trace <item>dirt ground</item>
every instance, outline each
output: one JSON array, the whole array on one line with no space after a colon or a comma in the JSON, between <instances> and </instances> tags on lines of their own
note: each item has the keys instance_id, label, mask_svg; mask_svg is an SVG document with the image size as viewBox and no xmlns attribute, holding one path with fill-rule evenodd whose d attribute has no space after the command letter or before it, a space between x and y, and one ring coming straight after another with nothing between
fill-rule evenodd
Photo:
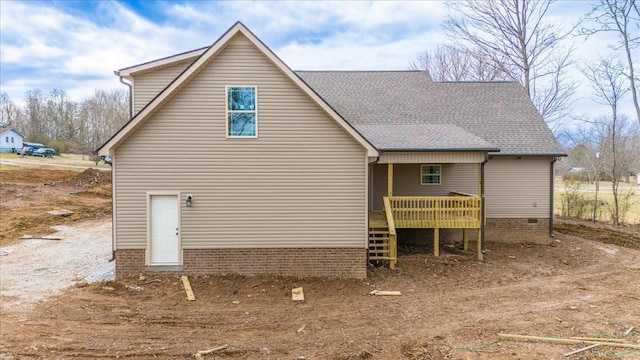
<instances>
[{"instance_id":1,"label":"dirt ground","mask_svg":"<svg viewBox=\"0 0 640 360\"><path fill-rule=\"evenodd\" d=\"M473 252L464 255L443 245L443 254L438 258L432 256L430 246L401 248L398 267L395 271L384 267L370 268L367 280L308 279L268 276L247 277L235 275L189 277L197 300L188 302L179 277L166 275L129 277L119 280L88 284L81 282L33 306L4 309L0 315L0 359L189 359L199 351L228 345L223 349L202 356L203 359L608 359L640 359L640 349L601 346L567 357L563 355L589 345L518 341L497 336L502 333L557 337L595 337L640 346L640 227L615 229L597 224L558 219L556 240L552 246L488 243L484 262L476 261ZM46 169L40 171L7 174L18 170L0 171L2 202L2 225L3 242L10 243L15 235L49 231L28 210L62 208L75 211L79 217L108 219L110 185L102 182L74 184L72 179L79 174ZM290 290L303 286L305 302L292 302ZM401 296L371 296L372 289L401 291ZM54 218L50 224L72 224L80 219ZM12 211L4 209L7 193L13 207ZM74 196L68 195L77 189L87 190ZM44 186L47 181L56 181L56 187ZM4 214L10 214L10 225L5 221Z\"/></svg>"},{"instance_id":2,"label":"dirt ground","mask_svg":"<svg viewBox=\"0 0 640 360\"><path fill-rule=\"evenodd\" d=\"M109 217L111 213L111 172L107 171L94 169L78 170L63 170L47 166L39 168L11 168L0 171L0 239L0 246L5 246L15 242L23 235L42 236L53 232L52 225L59 225L70 224L83 220ZM68 210L74 213L64 217L46 214L50 210Z\"/></svg>"}]
</instances>

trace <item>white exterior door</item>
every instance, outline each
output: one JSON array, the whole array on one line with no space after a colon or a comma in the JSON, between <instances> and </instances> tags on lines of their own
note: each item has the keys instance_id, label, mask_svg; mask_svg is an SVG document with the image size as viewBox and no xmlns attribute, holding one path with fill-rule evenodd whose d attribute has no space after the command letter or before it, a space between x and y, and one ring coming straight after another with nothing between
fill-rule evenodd
<instances>
[{"instance_id":1,"label":"white exterior door","mask_svg":"<svg viewBox=\"0 0 640 360\"><path fill-rule=\"evenodd\" d=\"M174 195L152 195L150 198L150 219L151 223L150 228L150 265L180 265L180 253L178 219L178 196Z\"/></svg>"}]
</instances>

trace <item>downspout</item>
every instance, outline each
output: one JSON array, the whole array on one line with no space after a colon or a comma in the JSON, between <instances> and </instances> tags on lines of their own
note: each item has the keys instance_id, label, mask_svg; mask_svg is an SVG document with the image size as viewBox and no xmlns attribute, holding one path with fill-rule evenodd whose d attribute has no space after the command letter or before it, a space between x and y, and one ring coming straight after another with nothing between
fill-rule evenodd
<instances>
[{"instance_id":1,"label":"downspout","mask_svg":"<svg viewBox=\"0 0 640 360\"><path fill-rule=\"evenodd\" d=\"M549 186L550 192L549 197L550 195L549 221L549 236L554 239L553 225L554 225L553 221L554 217L554 182L555 178L554 169L554 164L559 158L555 157L550 163L550 181Z\"/></svg>"},{"instance_id":2,"label":"downspout","mask_svg":"<svg viewBox=\"0 0 640 360\"><path fill-rule=\"evenodd\" d=\"M485 152L485 158L481 165L481 195L480 193L481 199L481 250L482 254L486 254L485 239L485 225L486 221L485 216L485 165L489 159L488 153Z\"/></svg>"},{"instance_id":3,"label":"downspout","mask_svg":"<svg viewBox=\"0 0 640 360\"><path fill-rule=\"evenodd\" d=\"M121 83L125 85L129 88L129 119L131 119L133 115L133 104L132 99L133 101L132 90L132 85L124 80L124 79L120 74L118 71L114 71L114 74L119 77L120 84Z\"/></svg>"},{"instance_id":4,"label":"downspout","mask_svg":"<svg viewBox=\"0 0 640 360\"><path fill-rule=\"evenodd\" d=\"M119 77L120 82L128 87L129 99L129 119L131 119L133 115L133 106L132 85L125 81L118 71L114 71L114 74ZM115 260L116 253L115 246L115 217L112 221L112 257L107 261L112 262ZM115 172L113 168L113 162L112 165L112 183L114 183L113 179ZM111 201L115 203L113 200Z\"/></svg>"}]
</instances>

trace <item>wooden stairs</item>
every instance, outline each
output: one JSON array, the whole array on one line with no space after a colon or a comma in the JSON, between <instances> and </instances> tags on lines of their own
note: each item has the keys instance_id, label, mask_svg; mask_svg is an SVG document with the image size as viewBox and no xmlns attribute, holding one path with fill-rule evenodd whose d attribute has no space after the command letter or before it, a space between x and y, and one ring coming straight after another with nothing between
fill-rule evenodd
<instances>
[{"instance_id":1,"label":"wooden stairs","mask_svg":"<svg viewBox=\"0 0 640 360\"><path fill-rule=\"evenodd\" d=\"M388 262L391 269L394 269L397 259L396 236L395 229L391 230L384 213L380 212L371 212L369 218L369 227L368 240L369 244L368 251L368 258L370 262Z\"/></svg>"},{"instance_id":2,"label":"wooden stairs","mask_svg":"<svg viewBox=\"0 0 640 360\"><path fill-rule=\"evenodd\" d=\"M390 259L390 242L389 229L381 227L369 227L369 261L381 261Z\"/></svg>"}]
</instances>

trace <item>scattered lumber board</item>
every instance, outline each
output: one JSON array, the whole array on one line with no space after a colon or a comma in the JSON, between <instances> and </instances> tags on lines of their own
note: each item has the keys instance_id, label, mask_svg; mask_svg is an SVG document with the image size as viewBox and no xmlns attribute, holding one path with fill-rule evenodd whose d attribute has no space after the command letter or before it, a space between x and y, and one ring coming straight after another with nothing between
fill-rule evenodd
<instances>
[{"instance_id":1,"label":"scattered lumber board","mask_svg":"<svg viewBox=\"0 0 640 360\"><path fill-rule=\"evenodd\" d=\"M625 331L623 335L626 336L630 334L634 329L634 326L631 326L630 328Z\"/></svg>"},{"instance_id":2,"label":"scattered lumber board","mask_svg":"<svg viewBox=\"0 0 640 360\"><path fill-rule=\"evenodd\" d=\"M570 339L583 340L593 341L606 342L618 342L622 343L626 341L624 339L606 338L601 338L581 337L570 337Z\"/></svg>"},{"instance_id":3,"label":"scattered lumber board","mask_svg":"<svg viewBox=\"0 0 640 360\"><path fill-rule=\"evenodd\" d=\"M28 235L24 235L19 239L24 240L60 240L63 238L59 237L43 236L40 236L42 237Z\"/></svg>"},{"instance_id":4,"label":"scattered lumber board","mask_svg":"<svg viewBox=\"0 0 640 360\"><path fill-rule=\"evenodd\" d=\"M55 210L47 211L46 214L48 214L56 216L64 217L72 215L75 212L68 210L63 209L59 210Z\"/></svg>"},{"instance_id":5,"label":"scattered lumber board","mask_svg":"<svg viewBox=\"0 0 640 360\"><path fill-rule=\"evenodd\" d=\"M561 338L545 337L537 336L533 336L513 334L509 334L499 333L498 336L505 338L509 338L525 340L532 340L552 342L568 344L578 344L582 343L591 344L598 344L602 346L619 347L623 348L640 349L640 345L631 344L614 342L608 342L596 341L584 340Z\"/></svg>"},{"instance_id":6,"label":"scattered lumber board","mask_svg":"<svg viewBox=\"0 0 640 360\"><path fill-rule=\"evenodd\" d=\"M581 348L570 352L563 355L566 357L571 356L575 354L589 350L596 347L600 346L600 344L593 344L586 347Z\"/></svg>"},{"instance_id":7,"label":"scattered lumber board","mask_svg":"<svg viewBox=\"0 0 640 360\"><path fill-rule=\"evenodd\" d=\"M194 356L197 359L202 359L204 355L205 355L218 351L228 348L228 345L226 344L219 346L218 347L207 350L198 351Z\"/></svg>"},{"instance_id":8,"label":"scattered lumber board","mask_svg":"<svg viewBox=\"0 0 640 360\"><path fill-rule=\"evenodd\" d=\"M184 275L181 277L185 292L187 296L187 300L189 301L193 301L195 300L195 296L192 289L189 281L187 276L185 275Z\"/></svg>"},{"instance_id":9,"label":"scattered lumber board","mask_svg":"<svg viewBox=\"0 0 640 360\"><path fill-rule=\"evenodd\" d=\"M370 295L383 296L401 296L401 292L399 291L386 291L378 290L374 290L369 293Z\"/></svg>"},{"instance_id":10,"label":"scattered lumber board","mask_svg":"<svg viewBox=\"0 0 640 360\"><path fill-rule=\"evenodd\" d=\"M292 289L292 300L295 301L305 301L303 289L302 287L299 287L297 288Z\"/></svg>"}]
</instances>

